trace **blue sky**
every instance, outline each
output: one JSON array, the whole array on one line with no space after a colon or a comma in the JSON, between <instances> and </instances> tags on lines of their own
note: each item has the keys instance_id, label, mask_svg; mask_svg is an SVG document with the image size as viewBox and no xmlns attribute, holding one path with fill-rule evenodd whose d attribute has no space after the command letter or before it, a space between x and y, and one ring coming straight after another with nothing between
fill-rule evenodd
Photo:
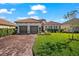
<instances>
[{"instance_id":1,"label":"blue sky","mask_svg":"<svg viewBox=\"0 0 79 59\"><path fill-rule=\"evenodd\" d=\"M75 9L78 9L79 8L79 4L77 3L20 3L16 4L18 3L12 4L14 3L10 4L12 3L7 4L9 3L3 3L5 4L0 4L0 18L4 18L8 20L13 22L19 19L30 18L37 18L35 19L43 18L47 20L48 21L53 21L62 23L63 22L68 21L64 19L63 18L63 17L66 13Z\"/></svg>"}]
</instances>

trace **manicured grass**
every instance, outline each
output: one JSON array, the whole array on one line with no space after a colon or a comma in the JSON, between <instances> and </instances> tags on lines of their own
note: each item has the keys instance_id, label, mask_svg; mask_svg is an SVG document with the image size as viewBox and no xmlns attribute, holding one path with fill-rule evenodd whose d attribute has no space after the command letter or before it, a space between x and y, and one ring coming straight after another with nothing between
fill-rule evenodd
<instances>
[{"instance_id":1,"label":"manicured grass","mask_svg":"<svg viewBox=\"0 0 79 59\"><path fill-rule=\"evenodd\" d=\"M74 36L73 35L74 39L78 39L76 40L68 40L72 38L72 34L70 33L51 33L51 35L37 35L37 37L35 43L33 47L33 51L35 55L40 55L44 56L48 55L53 56L78 56L79 54L79 40L78 42L79 38L79 34L73 34ZM67 43L68 42L70 43Z\"/></svg>"}]
</instances>

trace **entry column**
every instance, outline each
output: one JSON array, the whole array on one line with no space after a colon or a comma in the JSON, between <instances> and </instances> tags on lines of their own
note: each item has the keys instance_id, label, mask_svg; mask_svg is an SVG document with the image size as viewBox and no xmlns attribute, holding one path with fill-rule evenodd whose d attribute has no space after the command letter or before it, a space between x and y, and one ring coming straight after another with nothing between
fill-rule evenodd
<instances>
[{"instance_id":1,"label":"entry column","mask_svg":"<svg viewBox=\"0 0 79 59\"><path fill-rule=\"evenodd\" d=\"M19 26L17 26L17 33L20 33L19 28Z\"/></svg>"},{"instance_id":2,"label":"entry column","mask_svg":"<svg viewBox=\"0 0 79 59\"><path fill-rule=\"evenodd\" d=\"M43 26L44 32L45 30L45 26Z\"/></svg>"},{"instance_id":3,"label":"entry column","mask_svg":"<svg viewBox=\"0 0 79 59\"><path fill-rule=\"evenodd\" d=\"M30 25L28 23L27 28L27 32L29 35L30 31Z\"/></svg>"}]
</instances>

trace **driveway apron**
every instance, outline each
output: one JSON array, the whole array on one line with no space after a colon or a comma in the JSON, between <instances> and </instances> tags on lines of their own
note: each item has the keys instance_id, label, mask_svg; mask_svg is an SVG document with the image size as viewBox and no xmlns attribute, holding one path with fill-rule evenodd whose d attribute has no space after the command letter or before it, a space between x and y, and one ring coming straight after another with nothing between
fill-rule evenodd
<instances>
[{"instance_id":1,"label":"driveway apron","mask_svg":"<svg viewBox=\"0 0 79 59\"><path fill-rule=\"evenodd\" d=\"M32 47L34 43L36 36L37 35L32 35L34 34L30 35L12 35L4 37L1 37L0 40L0 56L33 56L32 49Z\"/></svg>"}]
</instances>

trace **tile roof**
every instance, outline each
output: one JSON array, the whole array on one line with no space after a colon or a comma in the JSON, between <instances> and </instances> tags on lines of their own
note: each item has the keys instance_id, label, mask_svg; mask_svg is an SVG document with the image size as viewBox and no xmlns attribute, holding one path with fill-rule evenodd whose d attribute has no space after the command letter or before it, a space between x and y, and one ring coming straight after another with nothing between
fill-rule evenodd
<instances>
[{"instance_id":1,"label":"tile roof","mask_svg":"<svg viewBox=\"0 0 79 59\"><path fill-rule=\"evenodd\" d=\"M46 22L46 25L60 25L62 24L57 22L51 21L50 22Z\"/></svg>"},{"instance_id":2,"label":"tile roof","mask_svg":"<svg viewBox=\"0 0 79 59\"><path fill-rule=\"evenodd\" d=\"M28 19L21 19L14 22L16 23L41 23L41 21L36 19L30 18L26 18Z\"/></svg>"},{"instance_id":3,"label":"tile roof","mask_svg":"<svg viewBox=\"0 0 79 59\"><path fill-rule=\"evenodd\" d=\"M0 25L4 25L11 26L15 26L15 24L8 21L4 19L0 18Z\"/></svg>"}]
</instances>

